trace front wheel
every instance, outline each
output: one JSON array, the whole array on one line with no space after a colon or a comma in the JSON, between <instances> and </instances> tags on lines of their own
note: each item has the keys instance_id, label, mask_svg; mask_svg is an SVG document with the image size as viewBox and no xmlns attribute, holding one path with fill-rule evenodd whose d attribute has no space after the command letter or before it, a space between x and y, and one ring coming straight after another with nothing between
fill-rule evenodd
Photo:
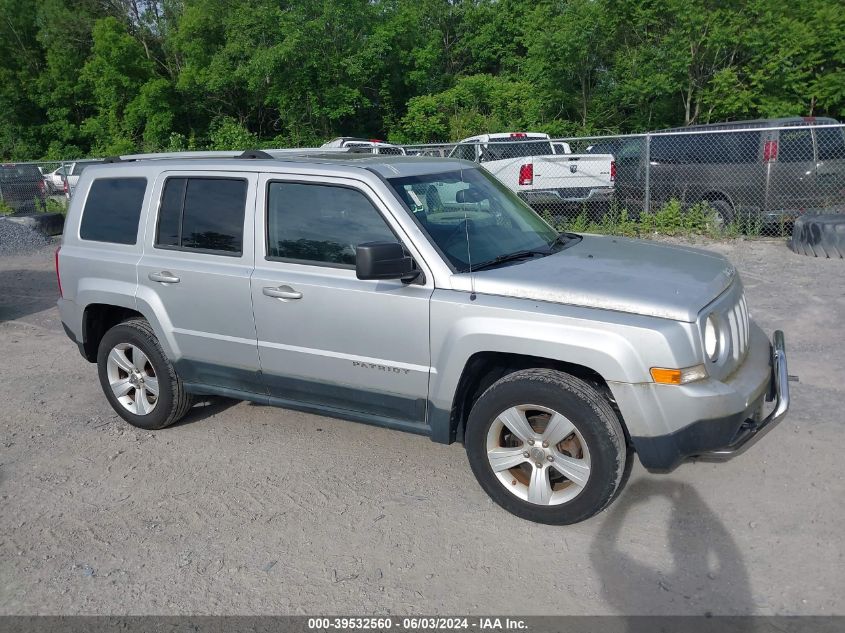
<instances>
[{"instance_id":1,"label":"front wheel","mask_svg":"<svg viewBox=\"0 0 845 633\"><path fill-rule=\"evenodd\" d=\"M490 387L476 402L469 416L465 436L465 444L472 470L482 487L496 503L517 516L540 523L563 525L582 521L599 512L613 500L631 470L625 466L629 458L624 434L617 415L605 397L587 383L563 372L545 369L528 369L509 374Z\"/></svg>"}]
</instances>

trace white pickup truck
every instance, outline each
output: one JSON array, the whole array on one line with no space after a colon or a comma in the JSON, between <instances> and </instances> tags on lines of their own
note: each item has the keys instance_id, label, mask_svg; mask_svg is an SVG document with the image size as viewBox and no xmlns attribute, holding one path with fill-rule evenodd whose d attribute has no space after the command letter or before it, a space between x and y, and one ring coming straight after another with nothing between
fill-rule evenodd
<instances>
[{"instance_id":1,"label":"white pickup truck","mask_svg":"<svg viewBox=\"0 0 845 633\"><path fill-rule=\"evenodd\" d=\"M451 153L450 157L478 162L535 209L556 212L581 209L584 205L606 206L613 197L615 176L615 161L611 154L572 154L568 143L552 142L548 134L517 132L479 135L461 140Z\"/></svg>"}]
</instances>

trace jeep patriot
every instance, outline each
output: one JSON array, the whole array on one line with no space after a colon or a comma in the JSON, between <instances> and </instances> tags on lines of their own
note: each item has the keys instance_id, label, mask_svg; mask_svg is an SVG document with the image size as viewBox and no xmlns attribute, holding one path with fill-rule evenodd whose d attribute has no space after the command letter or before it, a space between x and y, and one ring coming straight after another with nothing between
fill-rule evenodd
<instances>
[{"instance_id":1,"label":"jeep patriot","mask_svg":"<svg viewBox=\"0 0 845 633\"><path fill-rule=\"evenodd\" d=\"M121 418L142 429L161 429L184 417L196 396L219 395L312 412L424 435L439 443L463 442L476 480L497 504L520 517L541 523L568 524L585 520L607 506L623 488L635 455L650 472L669 472L688 459L724 460L743 452L782 419L790 403L783 333L775 331L771 341L751 319L737 271L724 257L696 249L622 238L557 233L504 185L474 163L455 159L298 151L129 156L87 168L79 179L56 260L61 296L58 303L64 328L88 361L95 363L105 396Z\"/></svg>"}]
</instances>

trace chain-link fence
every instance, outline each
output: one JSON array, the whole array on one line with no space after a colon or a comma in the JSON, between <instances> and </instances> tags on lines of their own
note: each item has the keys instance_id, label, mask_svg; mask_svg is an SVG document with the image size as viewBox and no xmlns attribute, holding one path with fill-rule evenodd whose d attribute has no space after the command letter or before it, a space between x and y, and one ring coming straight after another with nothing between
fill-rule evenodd
<instances>
[{"instance_id":1,"label":"chain-link fence","mask_svg":"<svg viewBox=\"0 0 845 633\"><path fill-rule=\"evenodd\" d=\"M845 125L796 118L748 123L698 126L647 134L550 139L544 135L519 133L478 136L457 144L405 146L409 154L453 156L478 162L560 229L629 234L696 232L778 236L790 233L793 221L802 214L841 212L845 210Z\"/></svg>"},{"instance_id":2,"label":"chain-link fence","mask_svg":"<svg viewBox=\"0 0 845 633\"><path fill-rule=\"evenodd\" d=\"M782 236L790 233L793 221L802 214L845 212L845 126L830 121L798 118L702 126L645 134L552 139L542 134L521 133L482 135L463 142L404 146L409 155L462 158L479 163L559 229L566 230L643 235L655 232ZM0 164L0 214L65 211L83 168L100 161L79 160Z\"/></svg>"},{"instance_id":3,"label":"chain-link fence","mask_svg":"<svg viewBox=\"0 0 845 633\"><path fill-rule=\"evenodd\" d=\"M40 162L0 163L0 215L17 215L44 212L65 212L75 183L82 168L87 162L40 161Z\"/></svg>"}]
</instances>

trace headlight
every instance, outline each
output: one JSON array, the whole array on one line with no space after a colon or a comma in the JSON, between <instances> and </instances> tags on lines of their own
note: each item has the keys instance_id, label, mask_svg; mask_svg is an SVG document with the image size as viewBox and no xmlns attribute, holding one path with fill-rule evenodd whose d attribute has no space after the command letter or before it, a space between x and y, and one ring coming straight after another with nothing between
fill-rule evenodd
<instances>
[{"instance_id":1,"label":"headlight","mask_svg":"<svg viewBox=\"0 0 845 633\"><path fill-rule=\"evenodd\" d=\"M706 320L704 330L704 347L707 358L712 362L717 361L719 354L719 342L720 338L719 333L718 323L714 314L710 314Z\"/></svg>"}]
</instances>

